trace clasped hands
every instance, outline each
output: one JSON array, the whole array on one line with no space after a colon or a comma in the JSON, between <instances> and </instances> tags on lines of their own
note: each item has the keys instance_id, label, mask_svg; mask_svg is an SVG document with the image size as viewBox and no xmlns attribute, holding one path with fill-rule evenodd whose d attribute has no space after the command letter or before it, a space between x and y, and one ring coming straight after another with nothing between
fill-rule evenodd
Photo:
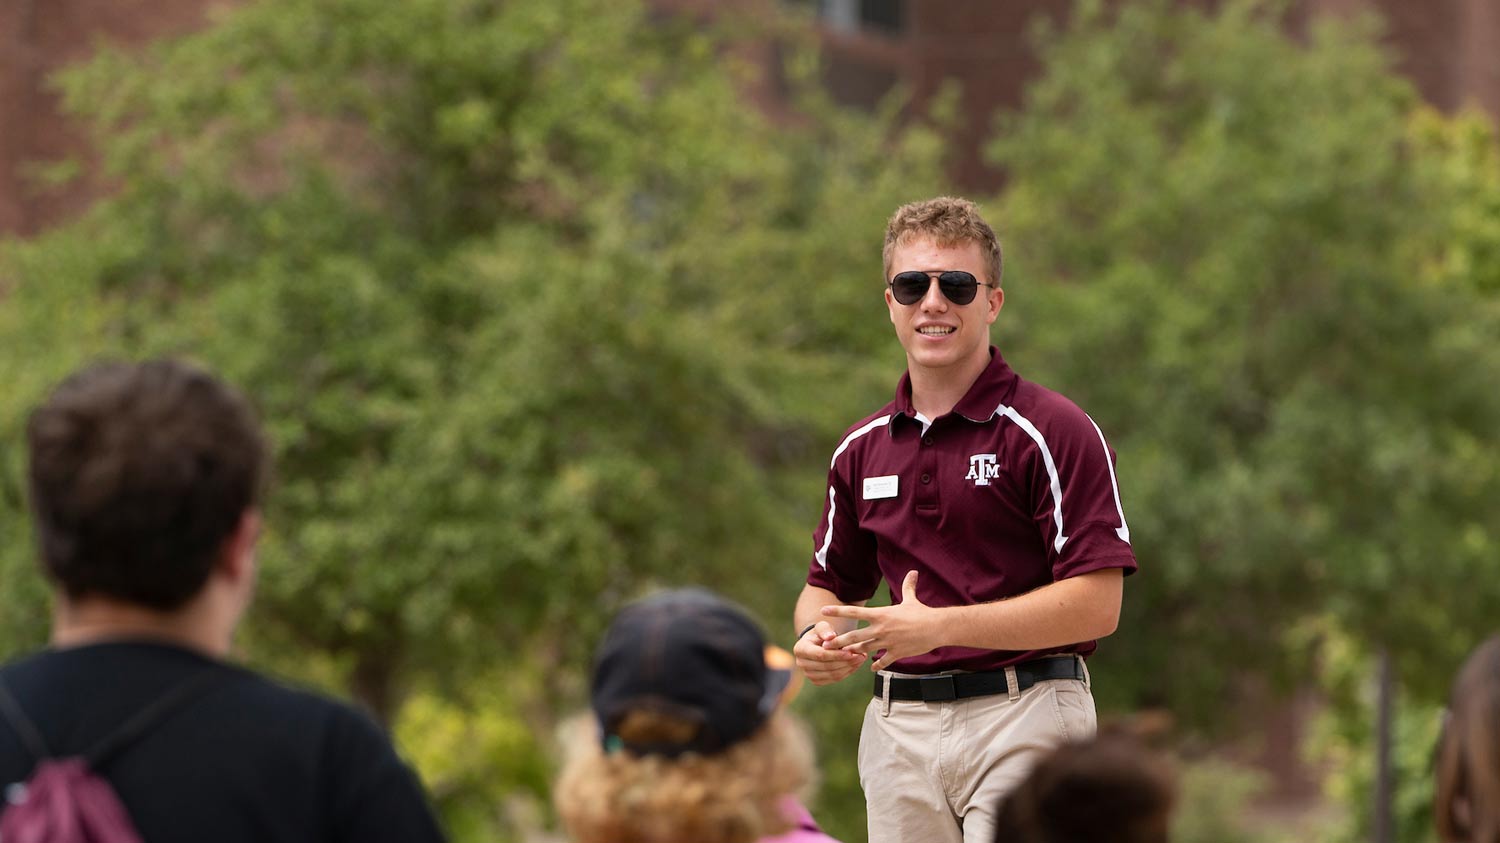
<instances>
[{"instance_id":1,"label":"clasped hands","mask_svg":"<svg viewBox=\"0 0 1500 843\"><path fill-rule=\"evenodd\" d=\"M902 587L902 603L873 608L843 605L825 606L820 610L825 619L842 618L867 624L839 634L830 620L820 621L794 645L793 652L798 666L813 685L828 685L848 677L870 656L876 657L870 670L878 671L901 659L923 654L939 646L939 610L925 605L916 596L918 572L913 570L906 575Z\"/></svg>"}]
</instances>

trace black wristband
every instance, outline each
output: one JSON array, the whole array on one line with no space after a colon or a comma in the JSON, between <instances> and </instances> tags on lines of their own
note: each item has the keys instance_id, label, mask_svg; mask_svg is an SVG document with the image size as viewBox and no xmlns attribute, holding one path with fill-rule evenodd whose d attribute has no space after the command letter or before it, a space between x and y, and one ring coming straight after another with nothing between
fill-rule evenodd
<instances>
[{"instance_id":1,"label":"black wristband","mask_svg":"<svg viewBox=\"0 0 1500 843\"><path fill-rule=\"evenodd\" d=\"M816 627L817 622L813 622L815 623L810 624L803 629L801 631L798 635L796 640L800 641L807 633Z\"/></svg>"}]
</instances>

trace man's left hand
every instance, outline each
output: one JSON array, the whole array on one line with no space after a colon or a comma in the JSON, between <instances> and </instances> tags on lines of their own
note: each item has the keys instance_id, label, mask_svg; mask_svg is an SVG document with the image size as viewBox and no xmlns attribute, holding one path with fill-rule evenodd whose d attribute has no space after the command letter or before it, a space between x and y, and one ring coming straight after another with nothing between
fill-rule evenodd
<instances>
[{"instance_id":1,"label":"man's left hand","mask_svg":"<svg viewBox=\"0 0 1500 843\"><path fill-rule=\"evenodd\" d=\"M863 621L868 625L846 632L825 643L824 648L835 648L880 657L870 666L873 671L881 670L898 660L926 653L943 644L937 638L939 627L939 610L921 603L916 594L918 571L912 570L905 577L902 588L902 602L889 606L872 608L856 606L826 606L821 610L824 617L837 617Z\"/></svg>"}]
</instances>

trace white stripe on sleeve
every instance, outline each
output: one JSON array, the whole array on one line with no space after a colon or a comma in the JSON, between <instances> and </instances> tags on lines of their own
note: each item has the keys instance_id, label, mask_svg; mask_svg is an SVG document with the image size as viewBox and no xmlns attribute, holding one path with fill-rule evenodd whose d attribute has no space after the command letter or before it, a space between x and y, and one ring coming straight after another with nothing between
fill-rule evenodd
<instances>
[{"instance_id":1,"label":"white stripe on sleeve","mask_svg":"<svg viewBox=\"0 0 1500 843\"><path fill-rule=\"evenodd\" d=\"M834 486L829 486L829 509L824 542L815 555L816 560L823 569L827 570L827 555L833 535L833 526L836 509Z\"/></svg>"},{"instance_id":2,"label":"white stripe on sleeve","mask_svg":"<svg viewBox=\"0 0 1500 843\"><path fill-rule=\"evenodd\" d=\"M1116 509L1120 519L1120 527L1116 528L1116 532L1119 538L1129 544L1130 542L1128 525L1127 525L1120 500L1116 473L1110 451L1102 431L1090 416L1089 419L1098 434L1104 451L1109 471Z\"/></svg>"},{"instance_id":3,"label":"white stripe on sleeve","mask_svg":"<svg viewBox=\"0 0 1500 843\"><path fill-rule=\"evenodd\" d=\"M862 427L850 433L840 444L836 449L830 462L830 470L832 469L837 459L848 447L854 441L874 429L888 424L892 416L888 415L873 420Z\"/></svg>"},{"instance_id":4,"label":"white stripe on sleeve","mask_svg":"<svg viewBox=\"0 0 1500 843\"><path fill-rule=\"evenodd\" d=\"M1036 442L1043 457L1045 466L1049 476L1051 492L1054 499L1054 517L1057 533L1054 543L1054 550L1060 554L1067 540L1063 530L1062 493L1059 475L1053 458L1042 434L1031 422L1011 407L1001 403L995 412L1012 420Z\"/></svg>"},{"instance_id":5,"label":"white stripe on sleeve","mask_svg":"<svg viewBox=\"0 0 1500 843\"><path fill-rule=\"evenodd\" d=\"M834 532L833 528L836 512L835 488L829 485L829 507L825 537L822 545L815 554L815 559L823 569L827 570L827 556ZM865 425L849 434L836 449L830 462L830 471L834 466L838 458L854 440L877 428L889 423L892 416L888 415L873 420Z\"/></svg>"}]
</instances>

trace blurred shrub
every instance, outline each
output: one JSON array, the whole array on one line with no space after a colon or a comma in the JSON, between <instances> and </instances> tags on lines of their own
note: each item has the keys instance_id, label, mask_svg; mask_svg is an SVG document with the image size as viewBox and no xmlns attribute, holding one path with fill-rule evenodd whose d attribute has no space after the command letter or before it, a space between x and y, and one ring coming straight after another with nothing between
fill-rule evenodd
<instances>
[{"instance_id":1,"label":"blurred shrub","mask_svg":"<svg viewBox=\"0 0 1500 843\"><path fill-rule=\"evenodd\" d=\"M1179 764L1179 797L1172 824L1172 840L1176 843L1267 843L1268 838L1254 830L1254 811L1251 804L1266 788L1264 773L1225 760L1201 760Z\"/></svg>"}]
</instances>

